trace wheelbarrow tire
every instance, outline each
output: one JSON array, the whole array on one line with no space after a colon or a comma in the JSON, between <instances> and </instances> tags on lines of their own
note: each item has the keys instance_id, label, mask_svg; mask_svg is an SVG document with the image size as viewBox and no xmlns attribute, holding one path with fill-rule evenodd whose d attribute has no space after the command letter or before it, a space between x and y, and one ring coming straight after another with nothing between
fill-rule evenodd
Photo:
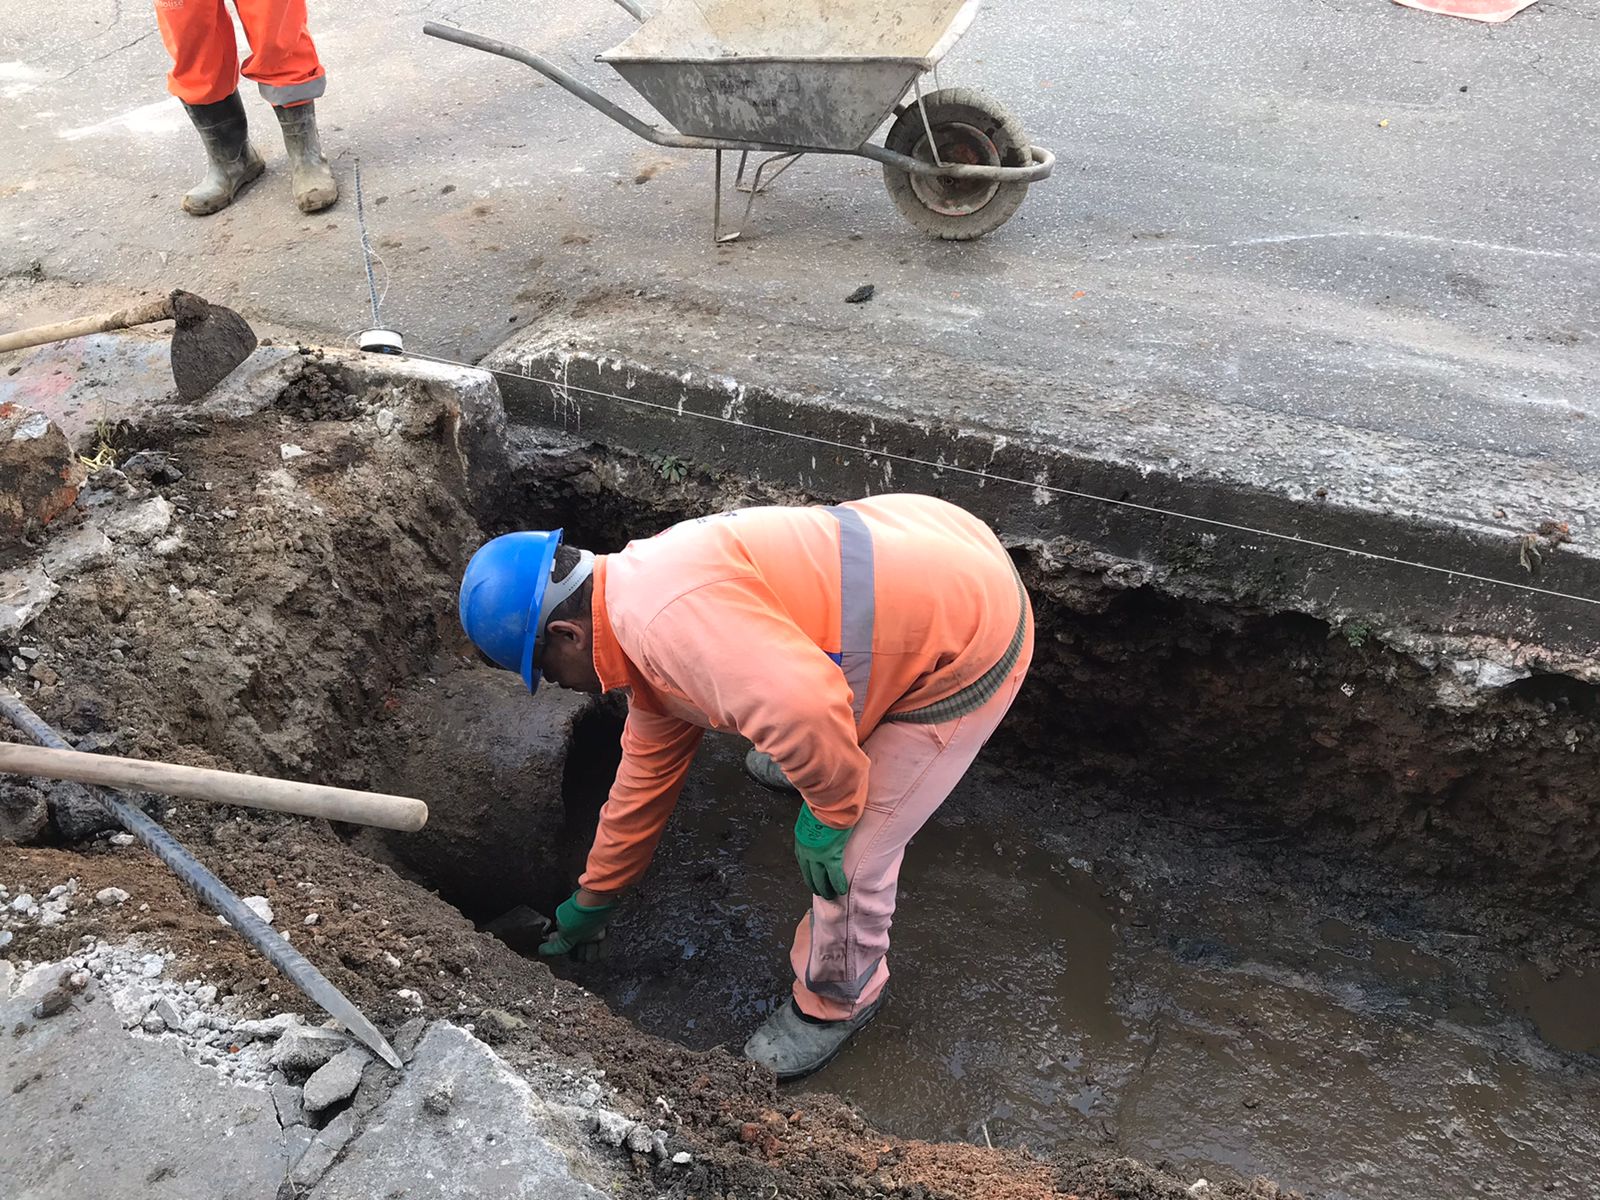
<instances>
[{"instance_id":1,"label":"wheelbarrow tire","mask_svg":"<svg viewBox=\"0 0 1600 1200\"><path fill-rule=\"evenodd\" d=\"M1029 184L947 180L915 176L910 172L885 163L883 170L886 188L901 214L915 227L944 240L973 240L992 232L1011 218L1026 197ZM1019 122L993 99L971 88L948 88L924 96L923 105L945 161L970 161L1010 167L1028 166L1032 163L1031 144ZM913 100L895 121L884 143L889 150L932 164L922 114Z\"/></svg>"}]
</instances>

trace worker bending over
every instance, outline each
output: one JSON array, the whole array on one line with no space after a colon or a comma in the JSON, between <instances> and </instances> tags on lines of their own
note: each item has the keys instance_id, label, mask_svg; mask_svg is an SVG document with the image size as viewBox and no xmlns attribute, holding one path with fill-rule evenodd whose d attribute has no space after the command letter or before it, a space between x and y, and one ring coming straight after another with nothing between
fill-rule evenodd
<instances>
[{"instance_id":1,"label":"worker bending over","mask_svg":"<svg viewBox=\"0 0 1600 1200\"><path fill-rule=\"evenodd\" d=\"M330 207L338 198L338 187L320 146L313 101L325 92L326 76L307 28L306 0L233 0L252 52L240 67L231 16L222 0L154 0L162 39L174 63L168 78L169 91L183 103L206 148L208 163L206 177L183 197L183 209L193 215L210 215L230 205L238 193L265 170L264 160L249 139L247 117L237 89L240 74L256 82L263 98L273 107L281 127L291 169L292 189L300 211L310 213Z\"/></svg>"},{"instance_id":2,"label":"worker bending over","mask_svg":"<svg viewBox=\"0 0 1600 1200\"><path fill-rule=\"evenodd\" d=\"M624 689L630 697L620 763L576 893L560 906L544 955L593 950L620 894L646 871L705 729L736 732L754 743L746 765L759 780L800 793L794 852L813 899L793 938L793 996L747 1042L745 1054L787 1079L825 1065L879 1009L889 972L886 956L900 866L906 845L956 785L1011 705L1032 657L1033 631L1029 601L1008 554L981 520L948 503L922 495L888 495L831 507L759 507L690 520L608 556L561 545L561 531L513 533L494 539L475 553L461 584L459 616L471 641L496 665L520 672L531 692L543 676L562 687L594 693Z\"/></svg>"}]
</instances>

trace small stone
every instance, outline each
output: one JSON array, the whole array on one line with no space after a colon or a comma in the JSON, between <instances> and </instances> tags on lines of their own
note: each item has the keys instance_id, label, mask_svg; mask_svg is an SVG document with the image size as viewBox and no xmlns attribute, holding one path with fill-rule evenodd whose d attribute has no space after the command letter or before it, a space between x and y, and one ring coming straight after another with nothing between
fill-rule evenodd
<instances>
[{"instance_id":1,"label":"small stone","mask_svg":"<svg viewBox=\"0 0 1600 1200\"><path fill-rule=\"evenodd\" d=\"M95 899L97 904L108 907L118 906L130 899L130 893L118 887L108 887L96 892Z\"/></svg>"},{"instance_id":2,"label":"small stone","mask_svg":"<svg viewBox=\"0 0 1600 1200\"><path fill-rule=\"evenodd\" d=\"M71 1005L72 993L67 988L58 985L45 994L35 1005L32 1011L35 1018L44 1019L55 1016L66 1010Z\"/></svg>"},{"instance_id":3,"label":"small stone","mask_svg":"<svg viewBox=\"0 0 1600 1200\"><path fill-rule=\"evenodd\" d=\"M356 1090L366 1065L372 1058L363 1047L351 1046L335 1056L307 1079L303 1092L302 1101L308 1112L316 1113L350 1097Z\"/></svg>"},{"instance_id":4,"label":"small stone","mask_svg":"<svg viewBox=\"0 0 1600 1200\"><path fill-rule=\"evenodd\" d=\"M67 885L63 884L54 886L47 894L46 901L54 901L69 894L71 890Z\"/></svg>"},{"instance_id":5,"label":"small stone","mask_svg":"<svg viewBox=\"0 0 1600 1200\"><path fill-rule=\"evenodd\" d=\"M380 408L375 415L375 423L378 433L383 436L387 436L394 431L398 423L398 418L392 410L385 408Z\"/></svg>"},{"instance_id":6,"label":"small stone","mask_svg":"<svg viewBox=\"0 0 1600 1200\"><path fill-rule=\"evenodd\" d=\"M218 988L213 985L202 985L196 989L193 994L196 1001L202 1005L209 1005L215 1002L218 994Z\"/></svg>"},{"instance_id":7,"label":"small stone","mask_svg":"<svg viewBox=\"0 0 1600 1200\"><path fill-rule=\"evenodd\" d=\"M152 1010L142 1018L140 1025L145 1033L153 1035L159 1034L165 1031L167 1026L162 1017Z\"/></svg>"},{"instance_id":8,"label":"small stone","mask_svg":"<svg viewBox=\"0 0 1600 1200\"><path fill-rule=\"evenodd\" d=\"M11 900L9 907L14 912L25 913L31 908L35 907L34 897L28 893L22 893Z\"/></svg>"},{"instance_id":9,"label":"small stone","mask_svg":"<svg viewBox=\"0 0 1600 1200\"><path fill-rule=\"evenodd\" d=\"M162 1020L167 1029L180 1032L184 1030L184 1023L174 1004L166 996L158 999L151 1011Z\"/></svg>"},{"instance_id":10,"label":"small stone","mask_svg":"<svg viewBox=\"0 0 1600 1200\"><path fill-rule=\"evenodd\" d=\"M38 659L40 652L37 647L29 646L18 647L17 654L26 660L32 661Z\"/></svg>"},{"instance_id":11,"label":"small stone","mask_svg":"<svg viewBox=\"0 0 1600 1200\"><path fill-rule=\"evenodd\" d=\"M409 1005L420 1009L423 1005L423 1001L421 995L412 989L397 989L394 994L396 997Z\"/></svg>"},{"instance_id":12,"label":"small stone","mask_svg":"<svg viewBox=\"0 0 1600 1200\"><path fill-rule=\"evenodd\" d=\"M490 1045L500 1044L522 1029L526 1028L526 1023L505 1010L492 1008L481 1011L475 1032L479 1039Z\"/></svg>"},{"instance_id":13,"label":"small stone","mask_svg":"<svg viewBox=\"0 0 1600 1200\"><path fill-rule=\"evenodd\" d=\"M125 847L135 844L136 838L132 834L124 832L111 835L109 841L111 845L119 847Z\"/></svg>"},{"instance_id":14,"label":"small stone","mask_svg":"<svg viewBox=\"0 0 1600 1200\"><path fill-rule=\"evenodd\" d=\"M619 1113L608 1109L600 1109L595 1112L595 1135L602 1143L612 1146L620 1146L624 1141L633 1123Z\"/></svg>"},{"instance_id":15,"label":"small stone","mask_svg":"<svg viewBox=\"0 0 1600 1200\"><path fill-rule=\"evenodd\" d=\"M165 969L166 961L162 955L152 954L143 957L140 962L140 973L147 978L155 978L160 976Z\"/></svg>"},{"instance_id":16,"label":"small stone","mask_svg":"<svg viewBox=\"0 0 1600 1200\"><path fill-rule=\"evenodd\" d=\"M298 445L290 443L280 444L280 456L283 461L289 461L305 455L307 451Z\"/></svg>"},{"instance_id":17,"label":"small stone","mask_svg":"<svg viewBox=\"0 0 1600 1200\"><path fill-rule=\"evenodd\" d=\"M636 1153L648 1153L652 1150L654 1143L653 1131L646 1125L637 1122L630 1125L624 1137L624 1144L629 1151Z\"/></svg>"},{"instance_id":18,"label":"small stone","mask_svg":"<svg viewBox=\"0 0 1600 1200\"><path fill-rule=\"evenodd\" d=\"M56 909L44 909L38 919L41 927L51 927L65 922L67 916L63 911Z\"/></svg>"},{"instance_id":19,"label":"small stone","mask_svg":"<svg viewBox=\"0 0 1600 1200\"><path fill-rule=\"evenodd\" d=\"M90 972L86 970L79 970L70 974L66 982L69 989L74 992L81 992L86 989L91 978Z\"/></svg>"},{"instance_id":20,"label":"small stone","mask_svg":"<svg viewBox=\"0 0 1600 1200\"><path fill-rule=\"evenodd\" d=\"M271 924L274 918L274 913L269 901L263 896L257 895L243 898L243 904L250 909L264 922Z\"/></svg>"},{"instance_id":21,"label":"small stone","mask_svg":"<svg viewBox=\"0 0 1600 1200\"><path fill-rule=\"evenodd\" d=\"M14 938L14 933L10 930L0 930L0 948L4 948L10 944Z\"/></svg>"},{"instance_id":22,"label":"small stone","mask_svg":"<svg viewBox=\"0 0 1600 1200\"><path fill-rule=\"evenodd\" d=\"M385 963L391 970L399 970L402 965L401 960L391 952L385 951L382 956Z\"/></svg>"},{"instance_id":23,"label":"small stone","mask_svg":"<svg viewBox=\"0 0 1600 1200\"><path fill-rule=\"evenodd\" d=\"M318 913L314 912L309 912L303 920L302 924L307 927L316 926L319 922L320 918Z\"/></svg>"},{"instance_id":24,"label":"small stone","mask_svg":"<svg viewBox=\"0 0 1600 1200\"><path fill-rule=\"evenodd\" d=\"M671 1161L674 1165L681 1166L689 1165L693 1160L693 1155L687 1151L680 1151L672 1156Z\"/></svg>"},{"instance_id":25,"label":"small stone","mask_svg":"<svg viewBox=\"0 0 1600 1200\"><path fill-rule=\"evenodd\" d=\"M1188 1187L1187 1192L1192 1196L1201 1197L1209 1195L1211 1187L1209 1181L1202 1177L1198 1179Z\"/></svg>"}]
</instances>

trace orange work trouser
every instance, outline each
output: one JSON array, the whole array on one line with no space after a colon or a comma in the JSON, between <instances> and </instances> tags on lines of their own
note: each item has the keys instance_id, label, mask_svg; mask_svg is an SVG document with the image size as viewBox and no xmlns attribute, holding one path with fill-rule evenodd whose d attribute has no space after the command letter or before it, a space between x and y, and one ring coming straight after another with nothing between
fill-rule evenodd
<instances>
[{"instance_id":1,"label":"orange work trouser","mask_svg":"<svg viewBox=\"0 0 1600 1200\"><path fill-rule=\"evenodd\" d=\"M162 39L175 64L167 79L170 92L189 105L202 105L221 101L237 90L240 74L256 82L264 99L277 107L299 105L323 95L326 76L308 31L305 0L233 0L252 52L240 67L232 21L222 0L154 0Z\"/></svg>"}]
</instances>

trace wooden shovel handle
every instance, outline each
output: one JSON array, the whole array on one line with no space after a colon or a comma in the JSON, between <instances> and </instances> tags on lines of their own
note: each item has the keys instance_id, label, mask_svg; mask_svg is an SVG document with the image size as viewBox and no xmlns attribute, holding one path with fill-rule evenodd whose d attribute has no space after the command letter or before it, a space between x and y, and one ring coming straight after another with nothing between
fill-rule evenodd
<instances>
[{"instance_id":1,"label":"wooden shovel handle","mask_svg":"<svg viewBox=\"0 0 1600 1200\"><path fill-rule=\"evenodd\" d=\"M173 304L170 295L112 312L44 325L0 335L0 352L21 349L37 345L174 318Z\"/></svg>"},{"instance_id":2,"label":"wooden shovel handle","mask_svg":"<svg viewBox=\"0 0 1600 1200\"><path fill-rule=\"evenodd\" d=\"M0 742L0 773L18 774L157 793L215 803L226 803L411 832L421 829L428 817L426 804L412 798L167 763Z\"/></svg>"}]
</instances>

